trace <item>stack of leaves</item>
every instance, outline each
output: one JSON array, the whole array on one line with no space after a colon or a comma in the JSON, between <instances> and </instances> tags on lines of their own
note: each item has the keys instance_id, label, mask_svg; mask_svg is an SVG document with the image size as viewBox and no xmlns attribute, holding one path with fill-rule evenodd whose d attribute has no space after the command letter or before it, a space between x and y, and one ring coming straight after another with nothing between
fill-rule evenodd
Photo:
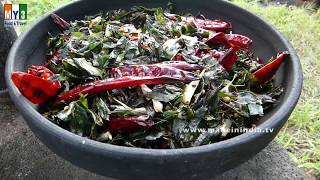
<instances>
[{"instance_id":1,"label":"stack of leaves","mask_svg":"<svg viewBox=\"0 0 320 180\"><path fill-rule=\"evenodd\" d=\"M135 7L130 10L115 10L88 17L84 20L78 20L69 23L53 13L52 18L62 33L56 36L50 36L48 43L48 63L44 66L39 67L33 66L37 71L32 73L16 72L12 74L12 79L22 94L32 102L41 105L43 114L52 121L65 129L77 134L94 140L117 145L147 148L180 148L196 146L217 142L237 135L222 130L233 128L251 128L265 112L269 108L273 106L283 89L274 85L272 78L283 61L288 56L288 52L281 53L277 58L266 65L249 50L252 40L246 36L230 33L232 25L221 20L210 20L201 15L197 16L183 16L172 14L161 8L153 8ZM36 81L39 84L46 82L47 86L35 86ZM217 131L207 131L213 128Z\"/></svg>"}]
</instances>

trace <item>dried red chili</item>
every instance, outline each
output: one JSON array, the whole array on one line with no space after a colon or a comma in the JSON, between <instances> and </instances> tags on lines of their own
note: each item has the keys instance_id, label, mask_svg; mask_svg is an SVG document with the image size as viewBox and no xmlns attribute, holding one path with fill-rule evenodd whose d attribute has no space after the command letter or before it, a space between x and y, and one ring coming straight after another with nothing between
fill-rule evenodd
<instances>
[{"instance_id":1,"label":"dried red chili","mask_svg":"<svg viewBox=\"0 0 320 180\"><path fill-rule=\"evenodd\" d=\"M226 34L226 36L225 36L227 40L231 47L235 48L236 49L248 49L253 42L249 37L243 35L235 34Z\"/></svg>"},{"instance_id":2,"label":"dried red chili","mask_svg":"<svg viewBox=\"0 0 320 180\"><path fill-rule=\"evenodd\" d=\"M126 76L141 76L139 77L149 76L156 77L165 75L167 76L171 76L180 78L181 77L194 78L194 74L188 71L200 70L204 68L203 67L199 65L195 64L190 64L185 62L177 61L166 61L168 62L163 62L158 64L148 65L139 65L125 66L121 66L116 68L112 68L110 69L110 73L113 78L116 78Z\"/></svg>"},{"instance_id":3,"label":"dried red chili","mask_svg":"<svg viewBox=\"0 0 320 180\"><path fill-rule=\"evenodd\" d=\"M279 54L276 59L273 60L259 69L253 73L254 78L253 79L253 84L256 85L261 85L269 81L270 81L277 71L282 63L286 60L289 55L289 53L290 52L286 51Z\"/></svg>"},{"instance_id":4,"label":"dried red chili","mask_svg":"<svg viewBox=\"0 0 320 180\"><path fill-rule=\"evenodd\" d=\"M36 76L35 75L22 72L13 72L11 75L12 80L23 96L24 96L33 103L36 104L40 104L45 102L54 96L59 92L61 87L54 82L49 80L46 80L40 77Z\"/></svg>"},{"instance_id":5,"label":"dried red chili","mask_svg":"<svg viewBox=\"0 0 320 180\"><path fill-rule=\"evenodd\" d=\"M231 47L235 49L234 50L244 49L248 49L252 43L253 41L249 38L245 36L237 34L226 34L222 32L218 32L204 42L209 45L221 45L221 44L227 47Z\"/></svg>"},{"instance_id":6,"label":"dried red chili","mask_svg":"<svg viewBox=\"0 0 320 180\"><path fill-rule=\"evenodd\" d=\"M30 66L32 67L28 68L27 73L21 72L13 72L11 77L14 83L21 93L29 100L33 103L36 104L40 104L45 102L52 97L56 95L60 91L61 87L61 85L59 81L52 81L48 79L54 75L54 73L45 67L43 66Z\"/></svg>"},{"instance_id":7,"label":"dried red chili","mask_svg":"<svg viewBox=\"0 0 320 180\"><path fill-rule=\"evenodd\" d=\"M47 68L43 66L30 66L32 67L28 68L27 73L29 74L33 74L31 75L37 76L45 80L50 80L49 78L55 75L52 71ZM61 85L59 81L50 81L56 86L58 87L56 88L61 88Z\"/></svg>"},{"instance_id":8,"label":"dried red chili","mask_svg":"<svg viewBox=\"0 0 320 180\"><path fill-rule=\"evenodd\" d=\"M62 18L56 14L51 14L51 19L52 17L53 21L62 32L70 28L70 24L67 22Z\"/></svg>"},{"instance_id":9,"label":"dried red chili","mask_svg":"<svg viewBox=\"0 0 320 180\"><path fill-rule=\"evenodd\" d=\"M219 61L219 64L223 66L227 71L231 71L233 67L233 66L236 62L238 59L236 52L233 48L231 48L227 51L226 51L224 55L220 57L218 61Z\"/></svg>"},{"instance_id":10,"label":"dried red chili","mask_svg":"<svg viewBox=\"0 0 320 180\"><path fill-rule=\"evenodd\" d=\"M131 116L127 117L121 116L123 117L111 117L109 121L108 128L109 131L113 133L121 132L122 133L126 133L135 131L148 129L154 125L154 123L149 116Z\"/></svg>"},{"instance_id":11,"label":"dried red chili","mask_svg":"<svg viewBox=\"0 0 320 180\"><path fill-rule=\"evenodd\" d=\"M177 53L174 58L176 61L184 61L185 59L181 53Z\"/></svg>"},{"instance_id":12,"label":"dried red chili","mask_svg":"<svg viewBox=\"0 0 320 180\"><path fill-rule=\"evenodd\" d=\"M194 18L191 23L195 28L200 28L208 30L210 30L218 32L223 32L228 30L232 28L232 25L229 23L222 20L216 20L204 19Z\"/></svg>"},{"instance_id":13,"label":"dried red chili","mask_svg":"<svg viewBox=\"0 0 320 180\"><path fill-rule=\"evenodd\" d=\"M134 87L139 86L144 84L149 85L166 84L180 82L188 82L193 81L198 79L197 77L193 76L184 76L176 77L168 75L164 75L166 76L146 76L142 77L136 76L127 76L119 78L113 78L91 82L83 85L78 86L66 92L61 95L59 95L57 101L63 101L67 103L75 100L79 98L81 94L85 94L90 95L99 93L110 90L116 89L120 89L130 87ZM141 72L144 73L146 72Z\"/></svg>"}]
</instances>

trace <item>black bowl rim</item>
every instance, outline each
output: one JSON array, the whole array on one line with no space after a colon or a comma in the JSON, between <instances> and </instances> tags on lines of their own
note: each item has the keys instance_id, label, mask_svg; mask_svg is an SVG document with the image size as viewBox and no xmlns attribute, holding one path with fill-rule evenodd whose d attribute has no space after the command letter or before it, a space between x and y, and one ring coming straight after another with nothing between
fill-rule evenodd
<instances>
[{"instance_id":1,"label":"black bowl rim","mask_svg":"<svg viewBox=\"0 0 320 180\"><path fill-rule=\"evenodd\" d=\"M5 73L5 77L9 93L17 108L26 119L30 119L36 123L39 128L43 128L49 133L65 143L77 146L100 153L112 153L129 157L136 157L152 159L161 157L161 158L179 155L189 155L210 152L216 150L221 150L234 147L238 144L244 144L260 137L264 134L262 133L248 132L226 140L219 142L202 146L176 149L149 149L130 147L121 146L103 143L85 138L72 133L62 128L43 117L39 112L34 109L20 93L14 85L10 77L11 72L13 72L14 62L15 55L19 48L20 43L23 42L27 35L32 32L36 25L37 24L47 18L52 13L51 11L37 21L33 26L23 33L20 36L11 49L10 53L7 60ZM271 31L276 34L281 41L288 49L290 53L293 69L293 80L291 84L292 89L290 90L285 102L277 107L277 111L268 119L257 127L262 129L275 127L279 123L290 115L298 101L301 92L303 76L302 73L302 69L299 58L290 43L285 39L281 33L277 31L274 27L254 14L238 6L226 1L221 1L226 5L236 9L240 12L249 15L256 20L269 26ZM79 1L75 1L52 11L55 12L65 9L77 3L82 3ZM78 146L84 144L87 146Z\"/></svg>"}]
</instances>

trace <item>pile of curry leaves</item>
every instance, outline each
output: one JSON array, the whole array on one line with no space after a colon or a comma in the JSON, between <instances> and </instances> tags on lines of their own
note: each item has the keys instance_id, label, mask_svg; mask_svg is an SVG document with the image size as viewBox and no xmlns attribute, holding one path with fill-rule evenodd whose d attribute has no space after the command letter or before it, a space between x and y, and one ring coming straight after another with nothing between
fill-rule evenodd
<instances>
[{"instance_id":1,"label":"pile of curry leaves","mask_svg":"<svg viewBox=\"0 0 320 180\"><path fill-rule=\"evenodd\" d=\"M172 60L177 53L181 54L187 63L196 63L205 66L205 72L195 72L201 79L191 85L196 91L189 93L190 84L178 83L167 85L146 86L114 90L91 96L82 95L80 99L69 104L59 104L49 103L43 107L43 112L46 117L60 126L74 133L94 140L117 145L147 148L180 148L196 146L212 143L237 135L233 133L216 132L184 131L184 130L200 128L205 129L211 128L220 129L243 127L251 128L276 101L277 96L281 95L282 89L274 86L272 82L265 85L263 89L251 89L250 82L251 72L261 66L258 59L249 52L243 50L237 53L239 59L232 71L228 73L218 64L216 59L209 55L201 57L194 56L195 49L210 48L197 37L208 37L213 32L195 29L189 24L180 20L173 21L166 17L167 10L160 8L149 9L142 7L135 7L130 10L115 10L88 17L84 20L72 21L70 29L56 36L50 36L48 43L48 56L54 56L57 52L61 58L55 61L51 61L50 67L57 75L51 79L61 81L65 91L84 83L100 79L110 78L106 68L128 65L151 64ZM113 133L108 130L108 122L112 116L131 116L150 116L155 123L150 129L127 133ZM191 95L191 102L185 102L185 97ZM141 36L139 41L132 41L137 35ZM225 47L209 47L213 49L222 50Z\"/></svg>"}]
</instances>

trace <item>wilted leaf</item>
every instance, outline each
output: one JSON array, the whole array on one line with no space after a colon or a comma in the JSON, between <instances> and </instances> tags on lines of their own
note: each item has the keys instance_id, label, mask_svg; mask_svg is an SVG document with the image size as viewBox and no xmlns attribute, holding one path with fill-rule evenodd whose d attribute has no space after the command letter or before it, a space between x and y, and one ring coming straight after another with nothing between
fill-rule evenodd
<instances>
[{"instance_id":1,"label":"wilted leaf","mask_svg":"<svg viewBox=\"0 0 320 180\"><path fill-rule=\"evenodd\" d=\"M88 73L93 76L102 77L103 72L99 69L95 67L89 62L84 59L86 58L74 58L73 61L74 59L74 64L75 64L80 68Z\"/></svg>"},{"instance_id":2,"label":"wilted leaf","mask_svg":"<svg viewBox=\"0 0 320 180\"><path fill-rule=\"evenodd\" d=\"M177 88L173 89L172 86L170 90L170 86L164 86L164 87L153 89L151 93L147 94L146 96L158 101L165 102L169 102L173 100L178 96L182 94L180 88Z\"/></svg>"},{"instance_id":3,"label":"wilted leaf","mask_svg":"<svg viewBox=\"0 0 320 180\"><path fill-rule=\"evenodd\" d=\"M65 106L64 110L60 111L56 116L61 120L64 121L68 121L70 116L71 116L74 110L74 109L76 102L72 102L67 106Z\"/></svg>"},{"instance_id":4,"label":"wilted leaf","mask_svg":"<svg viewBox=\"0 0 320 180\"><path fill-rule=\"evenodd\" d=\"M237 103L241 105L246 105L248 108L250 116L251 115L258 115L262 116L264 114L262 104L262 99L264 99L266 101L271 101L269 100L271 99L266 96L259 96L252 94L254 93L246 92L240 92L237 98L236 103Z\"/></svg>"},{"instance_id":5,"label":"wilted leaf","mask_svg":"<svg viewBox=\"0 0 320 180\"><path fill-rule=\"evenodd\" d=\"M250 115L258 115L263 116L264 114L262 105L253 103L249 103L248 106L249 111Z\"/></svg>"},{"instance_id":6,"label":"wilted leaf","mask_svg":"<svg viewBox=\"0 0 320 180\"><path fill-rule=\"evenodd\" d=\"M101 134L97 137L97 141L103 142L107 141L112 140L112 134L111 133L107 131L107 132Z\"/></svg>"},{"instance_id":7,"label":"wilted leaf","mask_svg":"<svg viewBox=\"0 0 320 180\"><path fill-rule=\"evenodd\" d=\"M159 132L155 134L150 134L144 138L147 140L152 141L153 141L158 139L162 137L164 134L163 132Z\"/></svg>"},{"instance_id":8,"label":"wilted leaf","mask_svg":"<svg viewBox=\"0 0 320 180\"><path fill-rule=\"evenodd\" d=\"M99 126L103 126L103 124L104 124L102 119L99 115L92 111L88 109L88 112L91 117L95 123L96 124Z\"/></svg>"},{"instance_id":9,"label":"wilted leaf","mask_svg":"<svg viewBox=\"0 0 320 180\"><path fill-rule=\"evenodd\" d=\"M73 59L66 59L62 61L64 66L64 70L66 70L68 72L81 77L83 75L82 71L75 63Z\"/></svg>"},{"instance_id":10,"label":"wilted leaf","mask_svg":"<svg viewBox=\"0 0 320 180\"><path fill-rule=\"evenodd\" d=\"M111 112L110 111L106 103L100 98L96 98L94 103L95 103L96 108L99 116L103 119L107 121L109 121L109 116Z\"/></svg>"}]
</instances>

